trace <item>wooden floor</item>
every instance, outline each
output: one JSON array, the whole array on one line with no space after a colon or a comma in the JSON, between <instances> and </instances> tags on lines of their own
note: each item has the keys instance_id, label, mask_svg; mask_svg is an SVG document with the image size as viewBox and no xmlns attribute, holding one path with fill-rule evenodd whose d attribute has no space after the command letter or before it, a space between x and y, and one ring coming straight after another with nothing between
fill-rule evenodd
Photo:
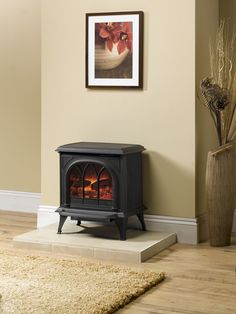
<instances>
[{"instance_id":1,"label":"wooden floor","mask_svg":"<svg viewBox=\"0 0 236 314\"><path fill-rule=\"evenodd\" d=\"M196 246L179 244L174 245L153 258L142 264L142 267L153 270L166 272L167 279L162 283L117 312L120 314L140 314L147 313L152 314L156 313L161 314L165 314L169 313L176 314L232 314L236 313L236 236L232 238L232 246L221 248L213 248L206 244L201 244ZM0 211L0 248L8 248L12 247L12 237L36 228L36 216L32 214L23 214Z\"/></svg>"}]
</instances>

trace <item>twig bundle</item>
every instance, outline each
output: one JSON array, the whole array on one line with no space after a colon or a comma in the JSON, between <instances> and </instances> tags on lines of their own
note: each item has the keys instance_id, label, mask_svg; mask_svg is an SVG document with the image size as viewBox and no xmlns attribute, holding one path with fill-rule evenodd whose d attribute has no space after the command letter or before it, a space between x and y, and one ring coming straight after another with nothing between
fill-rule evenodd
<instances>
[{"instance_id":1,"label":"twig bundle","mask_svg":"<svg viewBox=\"0 0 236 314\"><path fill-rule=\"evenodd\" d=\"M211 76L203 79L200 84L200 88L204 104L208 107L216 128L219 144L222 145L232 141L236 135L236 119L235 115L236 101L236 66L235 62L236 54L236 33L235 29L230 35L229 24L222 20L219 26L216 38L215 43L210 42L210 54Z\"/></svg>"}]
</instances>

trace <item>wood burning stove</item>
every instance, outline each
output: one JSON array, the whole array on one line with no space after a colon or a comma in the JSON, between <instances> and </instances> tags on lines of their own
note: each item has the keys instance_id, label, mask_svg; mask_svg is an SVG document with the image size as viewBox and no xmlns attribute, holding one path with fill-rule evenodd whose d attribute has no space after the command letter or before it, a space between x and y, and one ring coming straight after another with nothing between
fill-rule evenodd
<instances>
[{"instance_id":1,"label":"wood burning stove","mask_svg":"<svg viewBox=\"0 0 236 314\"><path fill-rule=\"evenodd\" d=\"M131 216L136 214L144 231L145 225L143 214L142 183L142 158L141 154L145 147L140 145L105 143L80 142L65 145L58 147L56 151L60 153L60 206L56 211L60 214L60 219L57 233L61 233L63 225L69 215L79 226L82 221L106 221L115 222L119 230L121 240L126 240L127 219Z\"/></svg>"}]
</instances>

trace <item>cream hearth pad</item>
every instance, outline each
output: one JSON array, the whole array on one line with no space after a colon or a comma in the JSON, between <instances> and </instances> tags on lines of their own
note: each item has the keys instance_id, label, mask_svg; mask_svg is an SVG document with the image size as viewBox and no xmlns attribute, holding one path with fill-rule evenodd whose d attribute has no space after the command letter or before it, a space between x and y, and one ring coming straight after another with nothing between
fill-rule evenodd
<instances>
[{"instance_id":1,"label":"cream hearth pad","mask_svg":"<svg viewBox=\"0 0 236 314\"><path fill-rule=\"evenodd\" d=\"M57 234L57 224L50 225L43 228L20 235L14 238L14 246L25 249L42 250L58 253L77 255L106 260L110 260L122 262L139 263L145 261L176 242L176 234L172 234L147 231L143 231L132 229L127 230L127 241L120 241L119 238L118 232L114 225L101 225L89 223L84 223L80 226L76 226L75 222L69 222L65 224L62 234Z\"/></svg>"}]
</instances>

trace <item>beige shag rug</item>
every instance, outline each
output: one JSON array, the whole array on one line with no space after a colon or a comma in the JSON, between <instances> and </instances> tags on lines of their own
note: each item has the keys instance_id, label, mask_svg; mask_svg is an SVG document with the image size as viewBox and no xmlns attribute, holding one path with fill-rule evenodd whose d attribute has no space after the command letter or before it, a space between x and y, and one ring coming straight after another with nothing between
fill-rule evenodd
<instances>
[{"instance_id":1,"label":"beige shag rug","mask_svg":"<svg viewBox=\"0 0 236 314\"><path fill-rule=\"evenodd\" d=\"M112 313L160 282L164 279L164 274L123 266L118 266L82 258L78 259L27 255L17 252L0 250L0 314L28 314L32 313L43 314L75 314Z\"/></svg>"}]
</instances>

